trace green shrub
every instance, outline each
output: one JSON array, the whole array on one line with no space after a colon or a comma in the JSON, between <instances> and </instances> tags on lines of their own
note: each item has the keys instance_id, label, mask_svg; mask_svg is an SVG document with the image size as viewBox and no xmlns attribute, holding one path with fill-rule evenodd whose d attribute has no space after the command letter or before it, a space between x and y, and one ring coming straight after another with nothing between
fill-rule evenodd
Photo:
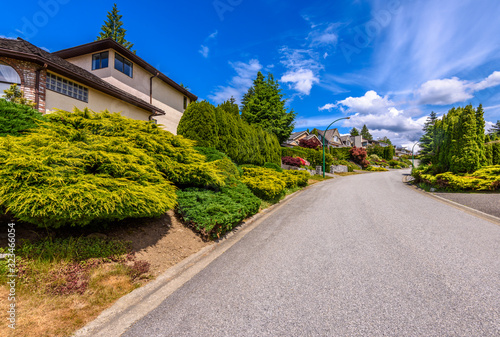
<instances>
[{"instance_id":1,"label":"green shrub","mask_svg":"<svg viewBox=\"0 0 500 337\"><path fill-rule=\"evenodd\" d=\"M470 190L475 191L500 190L500 165L495 165L482 168L470 174L455 174L448 172L435 175L425 173L431 170L430 168L416 169L413 170L412 174L415 178L417 183L424 183L438 188L456 191L466 191Z\"/></svg>"},{"instance_id":2,"label":"green shrub","mask_svg":"<svg viewBox=\"0 0 500 337\"><path fill-rule=\"evenodd\" d=\"M25 133L30 129L37 127L40 121L46 120L41 113L34 109L28 106L7 101L4 99L0 99L0 136L10 135L17 136Z\"/></svg>"},{"instance_id":3,"label":"green shrub","mask_svg":"<svg viewBox=\"0 0 500 337\"><path fill-rule=\"evenodd\" d=\"M289 180L285 183L287 184L287 188L300 187L306 187L311 176L309 172L301 170L284 170L283 173L285 177L292 177L296 178L292 180L288 178L284 178Z\"/></svg>"},{"instance_id":4,"label":"green shrub","mask_svg":"<svg viewBox=\"0 0 500 337\"><path fill-rule=\"evenodd\" d=\"M384 171L388 171L388 169L382 167L378 167L368 166L366 170L371 171L378 171L382 172Z\"/></svg>"},{"instance_id":5,"label":"green shrub","mask_svg":"<svg viewBox=\"0 0 500 337\"><path fill-rule=\"evenodd\" d=\"M217 192L208 189L190 188L177 192L178 196L178 206L177 210L185 222L199 232L206 238L217 238L224 234L246 218L258 212L261 202L243 183L234 180Z\"/></svg>"},{"instance_id":6,"label":"green shrub","mask_svg":"<svg viewBox=\"0 0 500 337\"><path fill-rule=\"evenodd\" d=\"M244 174L241 178L241 181L246 184L255 195L263 200L272 201L277 201L285 195L287 184L283 174L267 168L259 168L243 167Z\"/></svg>"},{"instance_id":7,"label":"green shrub","mask_svg":"<svg viewBox=\"0 0 500 337\"><path fill-rule=\"evenodd\" d=\"M263 166L264 168L268 168L273 169L278 172L283 172L284 170L280 167L281 166L274 163L270 163L266 162Z\"/></svg>"},{"instance_id":8,"label":"green shrub","mask_svg":"<svg viewBox=\"0 0 500 337\"><path fill-rule=\"evenodd\" d=\"M337 148L331 147L329 150L329 151L333 158L335 158L339 160L348 160L350 157L350 147Z\"/></svg>"},{"instance_id":9,"label":"green shrub","mask_svg":"<svg viewBox=\"0 0 500 337\"><path fill-rule=\"evenodd\" d=\"M224 179L216 164L205 162L205 157L192 148L193 142L160 129L155 124L130 119L108 112L96 113L86 110L71 112L60 111L46 116L50 120L24 137L0 137L0 206L21 220L38 225L56 228L65 225L84 226L92 222L121 220L130 217L152 217L159 216L176 205L175 185L181 186L220 187L224 185Z\"/></svg>"}]
</instances>

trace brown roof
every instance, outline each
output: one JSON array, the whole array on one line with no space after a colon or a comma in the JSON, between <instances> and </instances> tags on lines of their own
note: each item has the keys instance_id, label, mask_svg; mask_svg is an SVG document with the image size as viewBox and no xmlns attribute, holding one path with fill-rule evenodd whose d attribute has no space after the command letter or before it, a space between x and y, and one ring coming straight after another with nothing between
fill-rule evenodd
<instances>
[{"instance_id":1,"label":"brown roof","mask_svg":"<svg viewBox=\"0 0 500 337\"><path fill-rule=\"evenodd\" d=\"M119 53L145 69L153 75L158 75L157 77L188 97L193 101L197 101L198 97L184 88L152 66L134 53L112 39L106 39L92 42L82 45L58 51L51 53L65 59L96 52L106 49L113 49L119 52Z\"/></svg>"},{"instance_id":2,"label":"brown roof","mask_svg":"<svg viewBox=\"0 0 500 337\"><path fill-rule=\"evenodd\" d=\"M334 134L338 132L337 128L333 128L335 129L330 129L326 131L325 137L326 141L331 142L329 143L334 143L333 138ZM324 131L325 130L318 130L318 132L322 138ZM340 141L339 141L335 143L340 143Z\"/></svg>"},{"instance_id":3,"label":"brown roof","mask_svg":"<svg viewBox=\"0 0 500 337\"><path fill-rule=\"evenodd\" d=\"M47 52L20 38L16 40L10 39L0 38L0 55L17 59L28 61L42 65L48 70L69 78L90 87L122 100L136 106L153 113L153 115L165 115L164 111L150 104L123 90L118 88L87 71L67 61L56 55Z\"/></svg>"}]
</instances>

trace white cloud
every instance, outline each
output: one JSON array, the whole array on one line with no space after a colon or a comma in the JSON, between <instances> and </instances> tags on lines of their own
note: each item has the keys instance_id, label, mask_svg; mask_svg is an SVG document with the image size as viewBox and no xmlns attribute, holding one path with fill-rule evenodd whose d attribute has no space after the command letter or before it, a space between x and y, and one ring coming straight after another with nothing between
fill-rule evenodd
<instances>
[{"instance_id":1,"label":"white cloud","mask_svg":"<svg viewBox=\"0 0 500 337\"><path fill-rule=\"evenodd\" d=\"M199 53L205 58L208 58L210 50L210 49L208 46L210 40L214 40L217 36L218 34L218 30L216 30L207 37L204 42L200 47Z\"/></svg>"},{"instance_id":2,"label":"white cloud","mask_svg":"<svg viewBox=\"0 0 500 337\"><path fill-rule=\"evenodd\" d=\"M319 57L317 53L309 49L291 49L287 47L283 47L280 51L282 55L281 63L289 70L281 77L281 81L285 83L291 83L290 87L297 91L300 95L309 95L313 85L320 82L318 72L324 68L318 61Z\"/></svg>"},{"instance_id":3,"label":"white cloud","mask_svg":"<svg viewBox=\"0 0 500 337\"><path fill-rule=\"evenodd\" d=\"M391 107L395 104L386 97L388 96L383 97L379 96L375 91L371 90L366 92L364 96L360 97L349 97L343 100L337 102L337 105L344 106L348 108L343 110L347 112L353 113L368 114L378 113L387 111Z\"/></svg>"},{"instance_id":4,"label":"white cloud","mask_svg":"<svg viewBox=\"0 0 500 337\"><path fill-rule=\"evenodd\" d=\"M240 62L229 62L230 66L236 71L237 75L232 78L228 86L219 86L214 94L207 96L216 103L221 103L230 98L233 97L239 102L241 98L247 91L249 87L251 87L258 71L260 71L263 67L257 59L251 59L248 63Z\"/></svg>"},{"instance_id":5,"label":"white cloud","mask_svg":"<svg viewBox=\"0 0 500 337\"><path fill-rule=\"evenodd\" d=\"M335 46L338 40L338 36L335 32L336 24L329 23L325 29L316 29L318 26L311 27L314 29L314 30L309 33L307 39L311 41L310 44L311 47L324 46Z\"/></svg>"},{"instance_id":6,"label":"white cloud","mask_svg":"<svg viewBox=\"0 0 500 337\"><path fill-rule=\"evenodd\" d=\"M218 30L216 30L216 31L209 35L207 39L215 39L218 34Z\"/></svg>"},{"instance_id":7,"label":"white cloud","mask_svg":"<svg viewBox=\"0 0 500 337\"><path fill-rule=\"evenodd\" d=\"M500 73L499 71L495 71L489 76L484 80L478 83L473 86L473 89L477 91L496 86L500 85Z\"/></svg>"},{"instance_id":8,"label":"white cloud","mask_svg":"<svg viewBox=\"0 0 500 337\"><path fill-rule=\"evenodd\" d=\"M297 91L302 94L309 95L312 88L313 84L319 83L319 79L315 75L312 70L308 69L299 69L297 70L288 72L281 77L281 81L284 83L293 83L293 88Z\"/></svg>"},{"instance_id":9,"label":"white cloud","mask_svg":"<svg viewBox=\"0 0 500 337\"><path fill-rule=\"evenodd\" d=\"M202 45L201 46L201 50L200 48L199 52L204 58L207 58L209 54L209 47Z\"/></svg>"},{"instance_id":10,"label":"white cloud","mask_svg":"<svg viewBox=\"0 0 500 337\"><path fill-rule=\"evenodd\" d=\"M334 108L337 107L337 104L333 104L329 103L323 106L318 108L319 111L327 110L329 111Z\"/></svg>"},{"instance_id":11,"label":"white cloud","mask_svg":"<svg viewBox=\"0 0 500 337\"><path fill-rule=\"evenodd\" d=\"M418 91L420 105L421 104L446 105L464 101L472 98L473 96L470 91L468 82L460 80L456 77L450 79L432 80L424 83Z\"/></svg>"},{"instance_id":12,"label":"white cloud","mask_svg":"<svg viewBox=\"0 0 500 337\"><path fill-rule=\"evenodd\" d=\"M442 79L427 81L417 90L418 101L420 104L441 105L447 105L468 100L474 97L474 93L488 88L500 85L500 71L495 71L485 79L477 83L467 81L454 77L447 79Z\"/></svg>"}]
</instances>

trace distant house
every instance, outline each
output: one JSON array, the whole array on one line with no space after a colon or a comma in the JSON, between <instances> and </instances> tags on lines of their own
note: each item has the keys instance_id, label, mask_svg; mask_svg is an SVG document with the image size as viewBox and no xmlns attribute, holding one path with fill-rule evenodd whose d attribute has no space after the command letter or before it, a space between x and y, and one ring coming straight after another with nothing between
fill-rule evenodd
<instances>
[{"instance_id":1,"label":"distant house","mask_svg":"<svg viewBox=\"0 0 500 337\"><path fill-rule=\"evenodd\" d=\"M342 143L340 134L337 128L327 130L325 136L325 144L328 148L333 147L343 147L343 143ZM318 137L320 141L322 141L324 132L323 130L318 130L319 137Z\"/></svg>"},{"instance_id":2,"label":"distant house","mask_svg":"<svg viewBox=\"0 0 500 337\"><path fill-rule=\"evenodd\" d=\"M366 145L364 145L366 142L362 137L361 135L357 136L343 135L345 136L341 136L341 140L343 144L343 146L348 147L366 147Z\"/></svg>"},{"instance_id":3,"label":"distant house","mask_svg":"<svg viewBox=\"0 0 500 337\"><path fill-rule=\"evenodd\" d=\"M300 140L304 139L305 140L316 139L321 145L321 142L318 137L314 134L311 134L306 131L302 131L300 132L295 132L290 135L287 141L286 141L282 144L281 145L285 147L292 147L299 146L299 144Z\"/></svg>"},{"instance_id":4,"label":"distant house","mask_svg":"<svg viewBox=\"0 0 500 337\"><path fill-rule=\"evenodd\" d=\"M395 149L395 154L396 156L407 155L411 155L412 153L411 151L405 148L401 147Z\"/></svg>"},{"instance_id":5,"label":"distant house","mask_svg":"<svg viewBox=\"0 0 500 337\"><path fill-rule=\"evenodd\" d=\"M365 140L364 143L365 141L367 145L365 146L377 145L382 147L386 147L390 145L388 144L387 143L376 140Z\"/></svg>"},{"instance_id":6,"label":"distant house","mask_svg":"<svg viewBox=\"0 0 500 337\"><path fill-rule=\"evenodd\" d=\"M110 39L98 41L52 53L46 51L20 38L16 40L0 38L0 96L4 89L14 83L19 84L26 97L34 102L38 110L43 113L59 109L71 111L75 107L82 109L87 107L95 111L108 110L114 112L120 112L127 117L140 120L153 120L164 125L165 129L175 134L180 118L189 103L197 100L196 96L160 72L145 61L121 45Z\"/></svg>"}]
</instances>

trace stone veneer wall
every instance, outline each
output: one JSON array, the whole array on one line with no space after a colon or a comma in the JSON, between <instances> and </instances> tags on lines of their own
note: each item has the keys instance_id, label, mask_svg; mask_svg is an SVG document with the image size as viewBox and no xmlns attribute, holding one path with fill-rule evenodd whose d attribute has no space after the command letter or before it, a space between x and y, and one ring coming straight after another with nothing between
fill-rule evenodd
<instances>
[{"instance_id":1,"label":"stone veneer wall","mask_svg":"<svg viewBox=\"0 0 500 337\"><path fill-rule=\"evenodd\" d=\"M45 113L46 81L46 70L42 67L36 64L30 62L4 57L0 57L0 62L10 66L16 70L21 80L21 90L23 90L26 98L34 102L36 101L36 71L40 68L40 76L38 90L39 95L38 106L38 110L43 113Z\"/></svg>"}]
</instances>

